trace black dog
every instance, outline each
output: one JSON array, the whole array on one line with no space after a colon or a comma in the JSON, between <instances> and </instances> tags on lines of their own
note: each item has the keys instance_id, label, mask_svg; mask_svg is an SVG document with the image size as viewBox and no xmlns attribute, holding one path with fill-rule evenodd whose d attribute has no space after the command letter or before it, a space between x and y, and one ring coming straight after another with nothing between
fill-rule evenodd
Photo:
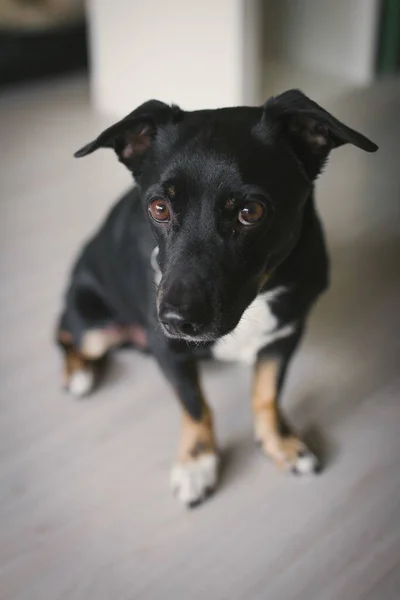
<instances>
[{"instance_id":1,"label":"black dog","mask_svg":"<svg viewBox=\"0 0 400 600\"><path fill-rule=\"evenodd\" d=\"M178 395L183 408L183 425L179 457L172 473L172 487L181 502L190 505L201 502L217 483L218 460L210 410L200 390L196 359L211 356L226 360L241 360L255 366L253 401L256 437L265 451L282 469L301 474L317 471L318 461L299 438L293 434L281 416L278 402L288 365L302 335L310 308L328 283L328 264L323 235L314 204L314 183L333 148L350 143L370 153L377 150L376 144L344 125L298 90L290 90L258 107L243 107L187 112L154 100L145 103L75 154L79 158L106 146L114 149L120 161L131 171L138 185L115 205L103 226L84 249L74 269L57 335L65 354L65 384L73 394L82 395L93 389L96 362L112 348L127 343L153 354Z\"/></svg>"}]
</instances>

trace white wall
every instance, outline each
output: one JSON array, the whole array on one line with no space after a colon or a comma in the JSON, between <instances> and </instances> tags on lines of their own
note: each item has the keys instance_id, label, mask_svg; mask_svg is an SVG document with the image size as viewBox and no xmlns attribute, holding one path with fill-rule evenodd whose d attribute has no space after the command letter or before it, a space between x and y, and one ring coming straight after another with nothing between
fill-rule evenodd
<instances>
[{"instance_id":1,"label":"white wall","mask_svg":"<svg viewBox=\"0 0 400 600\"><path fill-rule=\"evenodd\" d=\"M379 0L266 0L264 4L264 17L266 24L265 57L285 62L295 66L320 71L325 74L359 84L369 83L373 79L376 38L378 23Z\"/></svg>"},{"instance_id":2,"label":"white wall","mask_svg":"<svg viewBox=\"0 0 400 600\"><path fill-rule=\"evenodd\" d=\"M187 109L257 103L262 101L262 88L265 80L270 91L280 87L282 77L274 75L271 61L278 61L278 75L283 64L290 77L286 87L301 86L311 72L318 72L328 84L329 94L346 86L370 83L373 78L375 40L377 30L379 0L88 0L92 64L91 86L94 105L102 112L114 116L122 116L147 99L154 98L177 103Z\"/></svg>"},{"instance_id":3,"label":"white wall","mask_svg":"<svg viewBox=\"0 0 400 600\"><path fill-rule=\"evenodd\" d=\"M113 115L122 115L130 111L143 101L153 97L168 102L175 102L187 109L214 107L247 103L251 104L260 100L261 64L260 30L261 26L260 0L89 0L88 6L91 40L92 74L92 95L95 106L101 111Z\"/></svg>"}]
</instances>

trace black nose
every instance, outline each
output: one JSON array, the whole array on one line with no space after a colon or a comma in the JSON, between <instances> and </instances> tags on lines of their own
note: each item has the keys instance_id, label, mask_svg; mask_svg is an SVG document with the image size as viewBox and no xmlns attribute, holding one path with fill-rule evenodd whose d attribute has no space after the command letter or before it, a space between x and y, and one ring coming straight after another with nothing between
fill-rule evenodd
<instances>
[{"instance_id":1,"label":"black nose","mask_svg":"<svg viewBox=\"0 0 400 600\"><path fill-rule=\"evenodd\" d=\"M160 311L159 317L160 321L167 332L168 333L173 336L194 336L199 334L203 327L200 323L195 322L194 319L176 310L169 307L167 307Z\"/></svg>"}]
</instances>

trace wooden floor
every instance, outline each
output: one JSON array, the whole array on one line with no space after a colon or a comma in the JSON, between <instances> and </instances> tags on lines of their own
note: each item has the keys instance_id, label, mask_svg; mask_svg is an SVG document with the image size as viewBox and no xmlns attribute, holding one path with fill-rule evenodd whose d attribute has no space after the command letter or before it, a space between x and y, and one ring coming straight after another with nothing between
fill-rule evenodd
<instances>
[{"instance_id":1,"label":"wooden floor","mask_svg":"<svg viewBox=\"0 0 400 600\"><path fill-rule=\"evenodd\" d=\"M332 287L313 314L308 335L292 369L284 399L290 419L324 455L327 469L318 478L300 479L279 474L252 443L249 397L250 373L243 367L209 365L205 370L205 384L215 414L223 461L222 484L217 494L199 509L186 513L169 494L168 477L177 442L178 412L174 398L152 360L126 351L116 356L102 390L86 401L74 401L59 390L59 357L52 344L52 330L69 266L80 243L103 216L114 197L129 184L129 177L107 151L78 162L71 159L72 152L97 134L107 123L90 112L85 81L75 79L0 96L1 238L0 271L1 390L0 435L0 600L348 600L398 600L400 596L400 283L399 276L400 148L400 83L387 81L367 91L353 93L329 106L344 121L367 134L382 147L376 156L347 147L336 151L318 186L319 206L324 217L333 259Z\"/></svg>"}]
</instances>

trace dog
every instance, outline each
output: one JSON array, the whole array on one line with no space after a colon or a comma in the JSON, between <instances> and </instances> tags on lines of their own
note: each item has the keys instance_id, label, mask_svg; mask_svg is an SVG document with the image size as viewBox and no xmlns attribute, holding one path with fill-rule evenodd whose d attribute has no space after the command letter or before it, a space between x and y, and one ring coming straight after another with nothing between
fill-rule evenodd
<instances>
[{"instance_id":1,"label":"dog","mask_svg":"<svg viewBox=\"0 0 400 600\"><path fill-rule=\"evenodd\" d=\"M89 393L95 385L98 363L113 348L127 344L153 355L178 396L182 409L182 427L178 456L171 474L171 486L178 500L189 507L199 504L215 489L218 479L219 459L211 412L199 384L197 361L204 358L244 362L254 368L252 403L256 439L265 453L284 471L302 475L318 472L319 460L293 431L282 414L279 402L289 364L304 332L307 318L316 299L328 286L329 266L322 228L315 209L314 183L333 149L349 143L369 153L379 148L363 135L345 125L298 90L290 90L267 100L262 107L237 107L189 112L156 100L147 101L74 154L81 158L101 148L111 148L133 175L136 185L113 207L103 225L83 249L73 269L63 312L57 328L57 340L64 354L64 384L77 397Z\"/></svg>"}]
</instances>

